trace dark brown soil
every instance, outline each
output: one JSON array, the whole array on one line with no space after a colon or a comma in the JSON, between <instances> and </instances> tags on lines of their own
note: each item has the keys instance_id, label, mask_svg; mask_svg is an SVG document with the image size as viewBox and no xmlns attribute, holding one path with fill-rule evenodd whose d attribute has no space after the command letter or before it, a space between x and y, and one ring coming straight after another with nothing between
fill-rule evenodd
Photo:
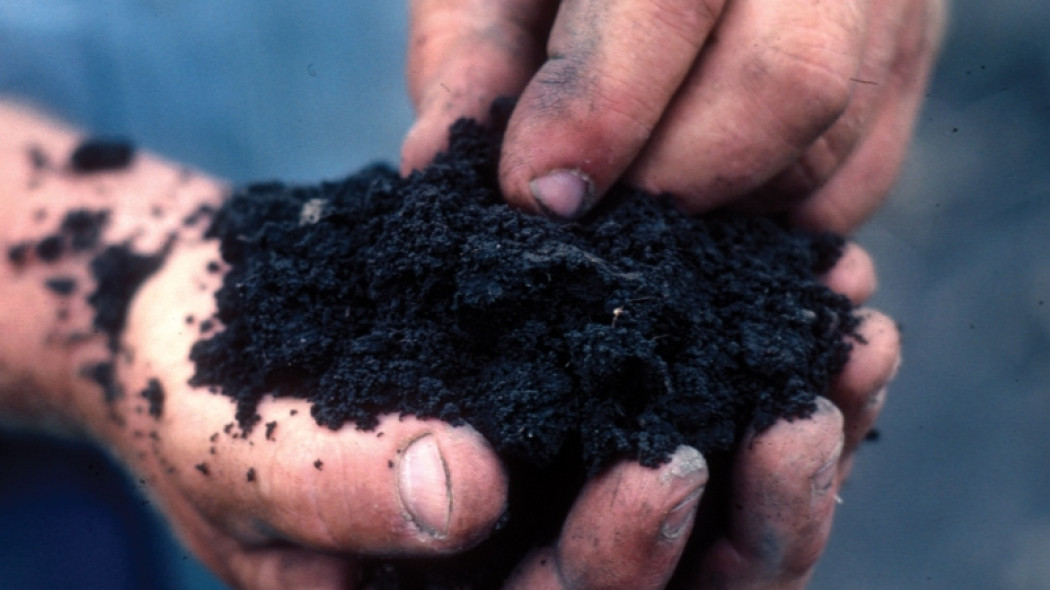
<instances>
[{"instance_id":1,"label":"dark brown soil","mask_svg":"<svg viewBox=\"0 0 1050 590\"><path fill-rule=\"evenodd\" d=\"M551 540L584 476L623 456L656 466L680 444L692 444L711 459L730 454L748 426L767 427L780 416L804 417L846 361L857 324L850 303L816 280L841 255L842 239L790 230L771 219L724 214L688 218L663 200L620 185L582 222L563 223L523 214L502 203L495 175L496 135L463 120L452 129L450 150L427 169L402 180L389 167L373 166L342 181L292 187L277 183L252 185L232 197L218 212L209 234L221 240L223 260L231 267L216 298L223 330L199 341L192 351L195 384L216 387L237 401L237 421L244 430L257 424L256 406L264 395L306 397L319 426L372 428L379 413L400 412L470 424L487 437L505 461L511 481L510 513L493 539L457 561L377 562L370 574L386 588L451 588L468 579L480 587L495 587L530 546Z\"/></svg>"}]
</instances>

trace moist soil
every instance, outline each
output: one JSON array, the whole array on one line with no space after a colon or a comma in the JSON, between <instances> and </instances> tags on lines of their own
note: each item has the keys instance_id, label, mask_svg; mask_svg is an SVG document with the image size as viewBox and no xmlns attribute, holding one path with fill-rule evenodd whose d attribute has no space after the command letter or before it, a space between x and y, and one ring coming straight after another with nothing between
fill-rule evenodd
<instances>
[{"instance_id":1,"label":"moist soil","mask_svg":"<svg viewBox=\"0 0 1050 590\"><path fill-rule=\"evenodd\" d=\"M192 350L196 385L216 387L236 401L238 425L246 432L258 424L257 404L266 395L306 398L320 427L374 428L378 414L396 412L469 424L484 434L504 461L510 480L509 511L490 540L457 558L434 560L380 560L369 565L367 574L379 588L496 588L529 548L552 541L581 482L618 458L628 457L655 467L681 444L696 446L712 463L712 481L749 427L764 429L780 417L801 418L814 411L814 399L844 366L858 323L849 301L818 282L841 254L842 238L790 230L774 219L721 213L692 218L677 211L668 200L619 185L581 222L563 222L525 214L503 203L496 176L499 135L467 120L452 127L449 149L425 169L402 179L389 166L371 166L341 181L309 186L258 184L240 190L217 211L208 235L221 240L222 257L229 269L216 296L220 330L199 340Z\"/></svg>"}]
</instances>

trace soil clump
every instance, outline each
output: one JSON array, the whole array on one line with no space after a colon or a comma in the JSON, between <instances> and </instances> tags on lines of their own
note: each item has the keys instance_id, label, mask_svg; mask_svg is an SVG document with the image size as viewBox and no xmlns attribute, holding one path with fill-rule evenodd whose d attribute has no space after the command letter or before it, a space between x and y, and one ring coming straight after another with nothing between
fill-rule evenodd
<instances>
[{"instance_id":1,"label":"soil clump","mask_svg":"<svg viewBox=\"0 0 1050 590\"><path fill-rule=\"evenodd\" d=\"M511 482L508 517L489 541L454 560L376 562L368 573L380 588L496 587L531 546L552 540L582 480L622 456L656 466L681 444L696 446L714 464L731 453L750 425L762 430L781 417L805 417L847 360L858 322L849 301L818 282L841 254L842 238L791 230L772 219L720 213L694 218L678 212L667 200L619 185L583 221L566 223L524 214L503 203L496 176L499 133L462 120L452 128L449 150L424 170L403 179L387 166L372 166L341 181L309 186L258 183L239 191L218 210L208 233L221 241L222 256L229 269L216 296L219 331L198 340L191 353L196 369L193 384L214 387L237 401L237 423L246 431L258 424L257 404L266 395L307 398L319 426L372 428L380 413L399 412L470 424L489 440L505 462Z\"/></svg>"}]
</instances>

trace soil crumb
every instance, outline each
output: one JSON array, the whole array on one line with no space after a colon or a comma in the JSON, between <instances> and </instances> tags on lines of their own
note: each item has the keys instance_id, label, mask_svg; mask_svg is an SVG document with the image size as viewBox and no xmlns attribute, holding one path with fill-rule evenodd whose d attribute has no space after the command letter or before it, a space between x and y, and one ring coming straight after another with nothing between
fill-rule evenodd
<instances>
[{"instance_id":1,"label":"soil crumb","mask_svg":"<svg viewBox=\"0 0 1050 590\"><path fill-rule=\"evenodd\" d=\"M54 263L68 251L79 252L93 250L99 245L102 232L106 224L109 214L108 210L99 210L73 209L65 215L57 231L44 236L37 242L23 242L8 248L8 258L11 263L17 266L25 264L31 250L39 260L47 263Z\"/></svg>"},{"instance_id":2,"label":"soil crumb","mask_svg":"<svg viewBox=\"0 0 1050 590\"><path fill-rule=\"evenodd\" d=\"M96 289L89 295L88 300L95 310L94 327L108 336L110 351L116 352L119 348L121 335L123 330L130 301L140 285L161 266L166 256L166 250L154 255L138 254L126 245L114 245L106 248L91 260L90 267L97 284Z\"/></svg>"},{"instance_id":3,"label":"soil crumb","mask_svg":"<svg viewBox=\"0 0 1050 590\"><path fill-rule=\"evenodd\" d=\"M165 398L165 393L163 387L157 379L151 378L148 382L146 387L140 394L148 403L148 414L155 419L162 417Z\"/></svg>"},{"instance_id":4,"label":"soil crumb","mask_svg":"<svg viewBox=\"0 0 1050 590\"><path fill-rule=\"evenodd\" d=\"M123 389L116 378L114 363L106 361L93 364L86 366L81 369L82 376L95 382L102 389L106 403L112 402L123 397Z\"/></svg>"},{"instance_id":5,"label":"soil crumb","mask_svg":"<svg viewBox=\"0 0 1050 590\"><path fill-rule=\"evenodd\" d=\"M81 174L123 169L129 165L134 155L134 147L129 141L119 138L111 138L98 137L87 139L80 143L70 156L70 169Z\"/></svg>"},{"instance_id":6,"label":"soil crumb","mask_svg":"<svg viewBox=\"0 0 1050 590\"><path fill-rule=\"evenodd\" d=\"M76 281L73 277L58 276L45 279L44 284L47 289L61 296L68 296L72 294L76 291Z\"/></svg>"},{"instance_id":7,"label":"soil crumb","mask_svg":"<svg viewBox=\"0 0 1050 590\"><path fill-rule=\"evenodd\" d=\"M843 239L788 229L775 220L722 213L692 218L677 211L668 200L618 185L587 218L570 224L524 214L505 205L497 187L496 160L499 135L467 120L452 127L449 150L424 170L402 179L387 166L372 166L344 180L312 186L257 184L237 192L217 213L207 234L221 241L222 257L229 269L216 296L221 331L200 339L192 349L195 385L218 386L237 401L236 421L247 432L260 420L255 409L264 395L307 398L317 423L333 429L349 423L365 429L374 427L381 412L399 412L470 424L488 438L506 464L511 483L508 518L489 542L451 561L379 561L369 572L378 588L496 587L531 546L552 540L583 478L623 456L656 466L681 444L692 445L710 458L730 453L750 424L762 430L780 417L806 417L847 359L858 322L847 299L830 291L816 279L840 257Z\"/></svg>"},{"instance_id":8,"label":"soil crumb","mask_svg":"<svg viewBox=\"0 0 1050 590\"><path fill-rule=\"evenodd\" d=\"M24 242L9 247L7 254L8 261L13 265L17 267L24 265L29 256L31 249L31 244Z\"/></svg>"},{"instance_id":9,"label":"soil crumb","mask_svg":"<svg viewBox=\"0 0 1050 590\"><path fill-rule=\"evenodd\" d=\"M109 211L104 209L95 211L84 209L75 209L66 214L60 226L60 233L68 238L71 248L75 253L94 249L99 244L102 231L108 219Z\"/></svg>"},{"instance_id":10,"label":"soil crumb","mask_svg":"<svg viewBox=\"0 0 1050 590\"><path fill-rule=\"evenodd\" d=\"M36 256L42 261L49 263L57 261L63 254L65 250L65 244L61 235L53 235L44 238L36 245L35 250Z\"/></svg>"}]
</instances>

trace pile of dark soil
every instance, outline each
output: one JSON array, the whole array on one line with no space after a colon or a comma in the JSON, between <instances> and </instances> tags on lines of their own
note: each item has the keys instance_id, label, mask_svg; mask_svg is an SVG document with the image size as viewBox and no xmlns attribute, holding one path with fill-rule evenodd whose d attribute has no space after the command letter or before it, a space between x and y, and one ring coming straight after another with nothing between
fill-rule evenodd
<instances>
[{"instance_id":1,"label":"pile of dark soil","mask_svg":"<svg viewBox=\"0 0 1050 590\"><path fill-rule=\"evenodd\" d=\"M484 434L506 461L511 483L509 519L493 539L458 562L386 562L373 572L388 587L448 588L465 578L493 588L529 546L553 537L582 478L623 456L656 466L680 444L691 444L710 458L730 452L750 424L764 429L781 416L805 417L846 360L857 323L848 300L824 287L815 277L830 268L841 253L842 238L792 231L770 219L723 214L688 218L663 200L619 185L581 222L564 223L524 214L503 204L495 177L498 136L463 120L452 128L450 149L426 169L403 180L388 167L371 167L342 181L306 187L260 184L241 190L218 211L209 234L221 240L223 260L231 267L216 298L223 330L198 342L192 351L197 385L216 386L237 401L237 419L244 430L257 423L256 405L264 395L307 397L318 424L335 429L349 422L368 429L380 413L394 411L468 423Z\"/></svg>"}]
</instances>

